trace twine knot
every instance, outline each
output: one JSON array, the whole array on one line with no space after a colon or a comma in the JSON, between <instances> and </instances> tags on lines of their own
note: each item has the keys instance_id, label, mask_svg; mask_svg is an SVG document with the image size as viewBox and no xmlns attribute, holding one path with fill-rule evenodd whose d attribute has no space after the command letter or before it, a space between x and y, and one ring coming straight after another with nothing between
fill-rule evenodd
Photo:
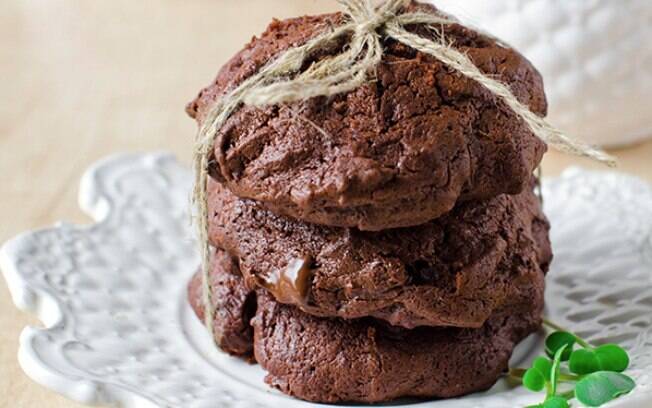
<instances>
[{"instance_id":1,"label":"twine knot","mask_svg":"<svg viewBox=\"0 0 652 408\"><path fill-rule=\"evenodd\" d=\"M375 14L375 15L366 20L361 22L356 25L356 35L363 35L376 34L376 30L387 22L391 16L387 15Z\"/></svg>"},{"instance_id":2,"label":"twine knot","mask_svg":"<svg viewBox=\"0 0 652 408\"><path fill-rule=\"evenodd\" d=\"M518 101L507 85L483 73L467 55L445 42L438 27L458 23L450 18L417 11L406 13L405 9L410 0L387 0L375 8L370 0L338 0L347 18L345 22L316 36L300 46L288 49L274 60L216 101L203 120L197 136L194 154L194 166L195 180L193 200L197 208L198 237L201 251L203 283L203 302L205 309L205 323L215 340L220 341L222 333L215 333L213 327L214 309L209 281L209 261L207 193L206 188L209 158L217 139L221 137L219 131L231 114L243 104L261 106L305 100L318 96L331 96L354 90L368 81L369 75L382 61L384 51L381 41L381 35L431 56L468 78L478 83L502 100L537 137L553 148L576 155L588 157L611 166L615 165L615 159L602 151L571 138L553 127ZM305 71L300 72L306 62L335 42L348 37L349 41L340 53L314 62ZM405 25L423 25L433 29L435 40L419 36L405 29Z\"/></svg>"},{"instance_id":3,"label":"twine knot","mask_svg":"<svg viewBox=\"0 0 652 408\"><path fill-rule=\"evenodd\" d=\"M380 28L392 19L396 17L397 13L407 4L407 0L393 0L385 2L378 7L373 7L370 2L357 0L352 1L340 0L339 1L348 17L356 24L356 34L363 35L373 34L375 35Z\"/></svg>"}]
</instances>

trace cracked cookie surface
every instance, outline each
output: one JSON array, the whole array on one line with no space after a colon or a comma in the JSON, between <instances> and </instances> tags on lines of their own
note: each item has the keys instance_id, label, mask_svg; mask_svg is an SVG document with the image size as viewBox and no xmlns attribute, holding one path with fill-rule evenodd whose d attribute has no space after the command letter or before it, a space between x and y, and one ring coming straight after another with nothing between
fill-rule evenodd
<instances>
[{"instance_id":1,"label":"cracked cookie surface","mask_svg":"<svg viewBox=\"0 0 652 408\"><path fill-rule=\"evenodd\" d=\"M489 198L502 193L517 194L527 187L532 171L537 167L546 148L505 104L480 85L452 70L433 58L390 40L384 40L385 56L375 72L375 79L353 91L329 98L319 97L304 101L261 108L245 106L236 111L218 133L211 162L211 175L240 197L254 199L270 210L312 223L372 230L418 225L445 214L458 202ZM256 72L271 59L290 47L302 44L322 30L341 22L342 15L338 13L273 22L259 38L255 38L223 67L214 82L202 91L186 111L200 123L216 99ZM541 77L528 61L516 51L461 25L454 24L443 28L444 38L470 57L484 73L507 84L517 98L534 112L543 116L547 108ZM432 7L414 3L409 7L437 13ZM332 49L323 51L324 55L335 54L343 44L333 44ZM432 37L432 32L421 28L413 30L423 36Z\"/></svg>"},{"instance_id":2,"label":"cracked cookie surface","mask_svg":"<svg viewBox=\"0 0 652 408\"><path fill-rule=\"evenodd\" d=\"M212 180L209 184L209 238L213 246L223 248L238 259L240 269L250 287L258 286L269 290L279 302L293 305L312 315L352 319L371 316L401 327L434 326L480 327L495 310L510 306L516 307L530 299L543 297L544 276L552 257L548 233L549 226L531 186L519 195L501 195L488 200L463 203L444 216L419 226L375 232L310 224L275 214L252 200L240 199L219 183Z\"/></svg>"},{"instance_id":3,"label":"cracked cookie surface","mask_svg":"<svg viewBox=\"0 0 652 408\"><path fill-rule=\"evenodd\" d=\"M453 397L490 388L507 368L507 363L516 344L539 327L542 308L542 298L534 297L521 307L498 310L478 329L423 327L411 330L391 326L372 318L348 320L315 317L302 312L294 307L278 303L263 289L249 290L242 279L236 279L237 266L233 260L221 250L217 250L211 271L211 280L215 283L214 292L223 294L224 298L213 298L219 310L214 321L216 331L251 320L253 335L239 331L226 331L231 343L247 344L254 350L255 360L267 371L266 382L285 393L307 400L319 402L378 402L403 397ZM253 313L238 306L241 302L239 292L257 296ZM200 298L191 292L190 301L196 313L201 316L203 308ZM191 282L190 287L198 287L202 277L198 273Z\"/></svg>"}]
</instances>

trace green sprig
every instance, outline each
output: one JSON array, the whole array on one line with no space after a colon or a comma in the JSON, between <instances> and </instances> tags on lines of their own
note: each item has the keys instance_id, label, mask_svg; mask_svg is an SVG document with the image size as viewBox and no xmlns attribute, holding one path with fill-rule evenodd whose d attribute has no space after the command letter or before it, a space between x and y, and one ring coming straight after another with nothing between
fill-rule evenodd
<instances>
[{"instance_id":1,"label":"green sprig","mask_svg":"<svg viewBox=\"0 0 652 408\"><path fill-rule=\"evenodd\" d=\"M556 351L553 360L552 366L550 374L550 383L551 385L550 390L547 396L549 398L556 396L557 390L558 379L560 372L560 366L562 358L566 349L568 345L564 344Z\"/></svg>"},{"instance_id":2,"label":"green sprig","mask_svg":"<svg viewBox=\"0 0 652 408\"><path fill-rule=\"evenodd\" d=\"M544 325L554 330L545 338L545 351L547 356L538 356L529 368L512 368L509 372L510 377L518 380L529 390L536 392L546 390L546 398L542 403L530 406L532 408L570 408L569 401L575 398L585 406L598 407L622 395L629 393L635 386L635 382L623 372L628 368L630 361L628 354L623 348L615 344L606 344L595 347L579 336L544 318ZM559 393L559 383L574 383L574 389ZM574 349L577 344L580 348Z\"/></svg>"}]
</instances>

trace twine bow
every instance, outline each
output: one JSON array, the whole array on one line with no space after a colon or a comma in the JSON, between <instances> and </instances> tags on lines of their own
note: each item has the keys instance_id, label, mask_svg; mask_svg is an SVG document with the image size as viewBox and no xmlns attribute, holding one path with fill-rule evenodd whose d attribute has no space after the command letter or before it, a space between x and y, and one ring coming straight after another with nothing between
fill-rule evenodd
<instances>
[{"instance_id":1,"label":"twine bow","mask_svg":"<svg viewBox=\"0 0 652 408\"><path fill-rule=\"evenodd\" d=\"M457 23L450 18L419 12L402 13L411 0L388 0L376 7L368 0L338 0L347 18L344 24L329 29L309 40L305 44L288 50L215 102L204 119L197 135L194 156L195 181L193 199L197 212L202 264L203 288L203 302L205 309L205 323L214 339L220 342L222 334L214 332L212 321L215 313L211 298L211 286L209 282L209 268L210 256L208 238L207 182L209 158L220 129L229 117L241 104L263 106L298 101L320 96L330 96L354 90L367 81L374 70L381 63L384 51L380 38L390 38L435 58L468 78L477 82L501 99L530 129L536 136L548 145L558 150L575 155L588 157L611 166L615 165L615 159L602 151L569 137L553 127L520 102L506 85L486 75L464 54L445 42L439 27ZM340 54L322 59L300 72L306 61L316 54L345 37L351 40ZM437 41L409 32L405 27L409 25L426 25L436 34Z\"/></svg>"}]
</instances>

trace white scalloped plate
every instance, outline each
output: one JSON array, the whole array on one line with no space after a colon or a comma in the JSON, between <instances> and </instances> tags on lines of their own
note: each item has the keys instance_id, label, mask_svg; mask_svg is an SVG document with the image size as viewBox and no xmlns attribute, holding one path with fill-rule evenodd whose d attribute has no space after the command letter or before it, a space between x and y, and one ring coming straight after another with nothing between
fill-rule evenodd
<instances>
[{"instance_id":1,"label":"white scalloped plate","mask_svg":"<svg viewBox=\"0 0 652 408\"><path fill-rule=\"evenodd\" d=\"M229 408L322 406L292 399L268 388L263 382L263 370L217 351L185 301L186 283L198 264L188 212L191 173L166 154L120 155L98 163L86 173L81 184L80 205L97 223L81 227L62 223L48 229L26 233L8 242L0 253L0 264L17 308L37 314L46 328L25 327L20 337L19 361L27 374L37 382L75 400L89 404L137 407ZM601 173L572 169L558 179L544 182L545 207L552 223L552 236L555 258L548 278L547 313L554 321L570 327L594 341L618 341L631 351L632 365L628 373L638 381L635 391L608 406L612 407L652 407L652 189L642 181L617 173ZM488 392L457 399L425 402L401 401L395 405L440 408L494 408L517 407L537 402L541 397L519 388L511 389L501 382ZM533 336L520 346L515 358L521 363L540 351L540 336Z\"/></svg>"}]
</instances>

